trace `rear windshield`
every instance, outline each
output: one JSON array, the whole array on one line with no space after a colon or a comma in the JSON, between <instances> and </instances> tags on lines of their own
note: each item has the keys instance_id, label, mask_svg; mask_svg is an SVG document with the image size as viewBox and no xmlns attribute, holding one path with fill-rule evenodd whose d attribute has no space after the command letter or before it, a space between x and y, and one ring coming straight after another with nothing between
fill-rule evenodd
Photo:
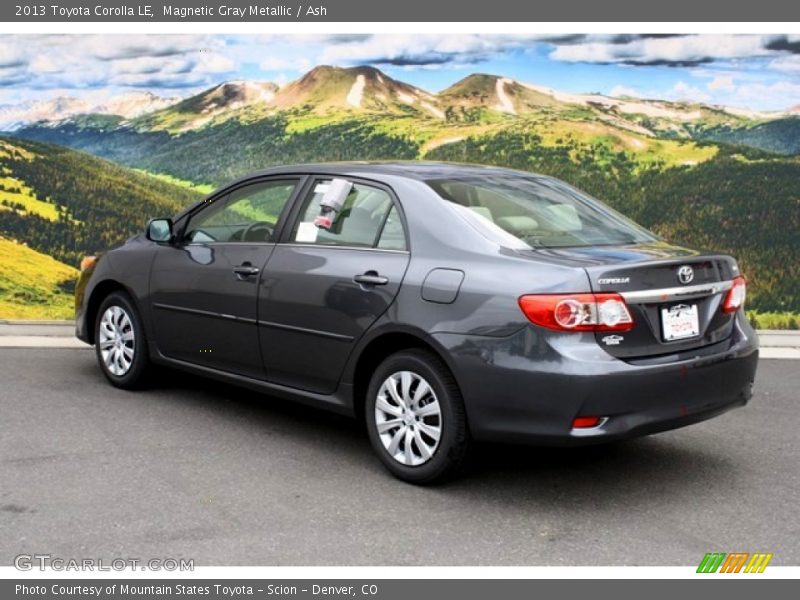
<instances>
[{"instance_id":1,"label":"rear windshield","mask_svg":"<svg viewBox=\"0 0 800 600\"><path fill-rule=\"evenodd\" d=\"M631 244L655 241L655 236L607 206L562 182L550 178L500 175L482 177L459 177L426 181L444 199L453 203L458 211L485 235L504 245L516 247L543 248Z\"/></svg>"}]
</instances>

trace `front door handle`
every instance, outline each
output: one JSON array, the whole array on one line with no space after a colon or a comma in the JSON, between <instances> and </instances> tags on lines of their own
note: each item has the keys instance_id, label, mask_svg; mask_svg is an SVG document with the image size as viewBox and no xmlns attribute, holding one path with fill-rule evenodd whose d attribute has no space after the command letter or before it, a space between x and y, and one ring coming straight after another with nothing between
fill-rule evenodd
<instances>
[{"instance_id":1,"label":"front door handle","mask_svg":"<svg viewBox=\"0 0 800 600\"><path fill-rule=\"evenodd\" d=\"M249 263L244 263L241 265L233 267L233 271L239 279L243 280L255 275L259 274L259 268L253 266Z\"/></svg>"},{"instance_id":2,"label":"front door handle","mask_svg":"<svg viewBox=\"0 0 800 600\"><path fill-rule=\"evenodd\" d=\"M369 285L373 286L378 285L386 285L389 281L388 277L382 276L375 271L371 270L353 277L353 281L361 285Z\"/></svg>"}]
</instances>

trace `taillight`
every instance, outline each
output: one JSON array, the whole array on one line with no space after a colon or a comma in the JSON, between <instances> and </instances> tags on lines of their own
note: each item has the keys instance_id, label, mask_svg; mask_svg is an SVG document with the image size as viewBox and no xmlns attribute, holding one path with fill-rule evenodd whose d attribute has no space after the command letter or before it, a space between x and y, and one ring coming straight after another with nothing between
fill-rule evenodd
<instances>
[{"instance_id":1,"label":"taillight","mask_svg":"<svg viewBox=\"0 0 800 600\"><path fill-rule=\"evenodd\" d=\"M519 298L520 308L529 320L537 325L559 331L627 331L633 328L633 319L623 298L617 293L583 293L563 295L526 295Z\"/></svg>"},{"instance_id":2,"label":"taillight","mask_svg":"<svg viewBox=\"0 0 800 600\"><path fill-rule=\"evenodd\" d=\"M722 305L722 309L723 313L733 313L743 306L746 298L746 282L743 276L738 276L733 279L733 285L727 293Z\"/></svg>"}]
</instances>

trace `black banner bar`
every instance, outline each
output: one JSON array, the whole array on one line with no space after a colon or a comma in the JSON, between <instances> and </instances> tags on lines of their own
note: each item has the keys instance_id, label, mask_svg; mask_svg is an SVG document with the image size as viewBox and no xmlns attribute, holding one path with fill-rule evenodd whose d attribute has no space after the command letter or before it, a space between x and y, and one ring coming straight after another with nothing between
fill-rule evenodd
<instances>
[{"instance_id":1,"label":"black banner bar","mask_svg":"<svg viewBox=\"0 0 800 600\"><path fill-rule=\"evenodd\" d=\"M709 574L702 583L695 580L438 580L333 579L329 580L172 580L166 579L144 580L79 580L75 579L5 580L0 582L0 597L7 599L83 600L92 598L106 600L156 600L182 598L202 598L206 600L302 600L355 598L361 600L456 599L463 600L556 598L644 598L658 600L712 596L733 600L741 598L791 598L790 585L796 589L796 581L779 579L729 578Z\"/></svg>"},{"instance_id":2,"label":"black banner bar","mask_svg":"<svg viewBox=\"0 0 800 600\"><path fill-rule=\"evenodd\" d=\"M476 0L406 0L399 2L368 0L265 0L175 0L163 2L151 0L37 0L29 2L19 0L0 4L0 18L4 22L266 22L274 21L337 22L648 22L791 22L800 20L797 4L783 0L760 0L756 3L739 0L673 0L669 2L643 2L639 0L562 0L558 2L507 0L480 1Z\"/></svg>"}]
</instances>

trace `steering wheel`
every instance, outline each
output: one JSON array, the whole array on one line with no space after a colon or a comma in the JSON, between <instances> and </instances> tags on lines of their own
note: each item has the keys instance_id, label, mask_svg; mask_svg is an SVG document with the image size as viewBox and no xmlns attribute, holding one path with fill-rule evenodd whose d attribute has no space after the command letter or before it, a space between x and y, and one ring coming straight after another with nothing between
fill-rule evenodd
<instances>
[{"instance_id":1,"label":"steering wheel","mask_svg":"<svg viewBox=\"0 0 800 600\"><path fill-rule=\"evenodd\" d=\"M244 230L241 235L241 241L245 241L265 242L269 240L274 231L274 225L268 222L263 221L253 223ZM259 238L259 235L255 235L259 230L264 230L264 234ZM252 237L256 239L251 239Z\"/></svg>"}]
</instances>

